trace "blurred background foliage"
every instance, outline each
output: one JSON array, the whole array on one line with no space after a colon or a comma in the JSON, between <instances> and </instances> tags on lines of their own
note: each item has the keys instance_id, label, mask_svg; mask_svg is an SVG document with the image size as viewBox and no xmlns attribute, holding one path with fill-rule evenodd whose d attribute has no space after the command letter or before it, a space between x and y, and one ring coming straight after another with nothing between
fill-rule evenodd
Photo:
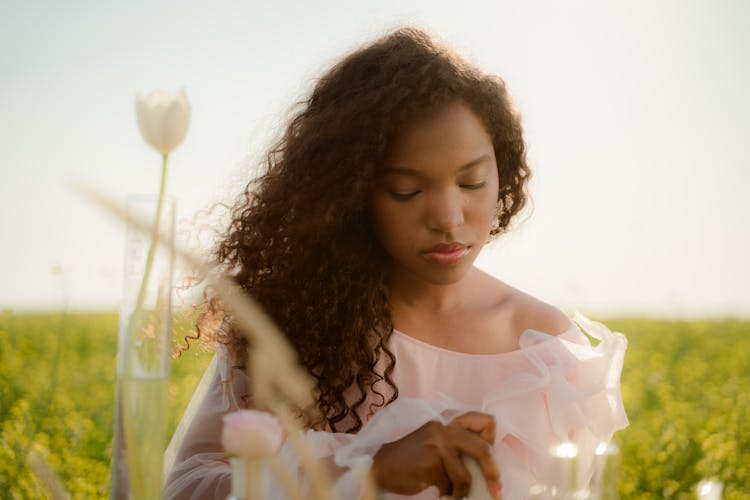
<instances>
[{"instance_id":1,"label":"blurred background foliage","mask_svg":"<svg viewBox=\"0 0 750 500\"><path fill-rule=\"evenodd\" d=\"M622 379L622 392L631 425L614 437L620 448L620 493L622 499L695 498L695 486L703 477L723 480L725 500L750 498L750 355L750 321L672 321L633 319L613 319L603 321L612 329L625 333L629 342ZM104 498L108 496L114 393L117 314L17 315L7 310L0 315L0 498L46 498L56 486L55 479L75 498ZM169 425L170 435L211 357L210 349L198 341L178 359L173 360L169 392ZM192 331L191 312L175 320L173 342L177 344Z\"/></svg>"},{"instance_id":2,"label":"blurred background foliage","mask_svg":"<svg viewBox=\"0 0 750 500\"><path fill-rule=\"evenodd\" d=\"M75 498L105 498L109 495L111 442L112 438L117 335L117 314L15 315L6 310L0 317L0 498L27 499L48 498L50 489L38 472L29 465L39 456L61 480L65 489ZM212 355L204 344L194 341L189 349L172 362L168 406L168 431L171 435ZM173 327L173 342L183 344L182 338L192 332L191 313L176 317Z\"/></svg>"},{"instance_id":3,"label":"blurred background foliage","mask_svg":"<svg viewBox=\"0 0 750 500\"><path fill-rule=\"evenodd\" d=\"M624 332L630 341L622 376L622 394L631 425L615 437L621 449L620 492L624 499L659 498L694 498L695 485L703 478L712 478L724 481L724 499L750 499L750 376L750 322L734 320L712 321L671 321L624 319L605 321L611 329Z\"/></svg>"}]
</instances>

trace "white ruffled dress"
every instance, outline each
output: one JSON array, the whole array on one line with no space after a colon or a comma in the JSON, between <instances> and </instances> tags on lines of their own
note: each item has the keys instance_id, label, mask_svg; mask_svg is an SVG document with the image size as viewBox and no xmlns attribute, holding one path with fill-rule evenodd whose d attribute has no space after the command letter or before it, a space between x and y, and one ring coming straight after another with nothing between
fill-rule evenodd
<instances>
[{"instance_id":1,"label":"white ruffled dress","mask_svg":"<svg viewBox=\"0 0 750 500\"><path fill-rule=\"evenodd\" d=\"M629 425L621 400L619 380L627 342L623 334L611 332L603 325L576 314L574 321L598 342L594 347L576 324L556 336L529 329L521 335L519 350L495 354L466 354L439 348L394 330L389 346L397 361L392 377L399 390L398 399L368 418L358 434L307 431L305 437L320 458L332 459L347 471L337 479L336 489L341 499L358 498L363 479L381 445L401 438L433 419L446 423L464 412L474 410L492 414L497 421L496 457L503 486L503 499L511 500L528 498L531 486L546 483L552 465L549 450L554 445L572 440L578 447L580 457L593 457L597 443L609 440L614 432ZM238 407L231 394L247 394L244 373L229 368L226 353L219 350L194 396L165 456L166 487L165 498L224 498L229 492L229 466L220 444L221 415ZM292 473L302 479L301 469L290 447L284 446L279 455ZM411 498L438 499L437 489L432 487ZM272 498L283 498L281 486L273 484ZM579 474L590 473L591 466L584 461L579 464ZM393 499L408 497L385 493L382 498Z\"/></svg>"}]
</instances>

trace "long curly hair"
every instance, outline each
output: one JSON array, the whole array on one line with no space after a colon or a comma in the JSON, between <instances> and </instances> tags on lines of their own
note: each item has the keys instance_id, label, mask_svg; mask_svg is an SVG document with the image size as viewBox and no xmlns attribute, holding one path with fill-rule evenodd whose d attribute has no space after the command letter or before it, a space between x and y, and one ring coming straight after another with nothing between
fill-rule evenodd
<instances>
[{"instance_id":1,"label":"long curly hair","mask_svg":"<svg viewBox=\"0 0 750 500\"><path fill-rule=\"evenodd\" d=\"M214 252L219 263L275 320L298 353L299 360L316 380L318 409L322 425L335 431L355 432L363 426L358 410L384 406L397 398L398 390L390 377L396 362L387 345L393 330L387 282L390 260L375 237L368 214L368 203L375 178L397 134L415 120L455 100L462 100L480 117L492 139L498 167L499 181L497 223L491 231L491 237L503 232L526 202L525 185L529 175L521 124L501 78L483 72L420 29L402 27L347 56L320 77L308 99L299 104L281 138L276 141L264 159L260 175L249 183L231 213L231 223ZM218 336L240 360L246 359L248 343L234 328L217 297L208 297L205 318L225 315ZM376 391L373 385L384 380L389 391Z\"/></svg>"}]
</instances>

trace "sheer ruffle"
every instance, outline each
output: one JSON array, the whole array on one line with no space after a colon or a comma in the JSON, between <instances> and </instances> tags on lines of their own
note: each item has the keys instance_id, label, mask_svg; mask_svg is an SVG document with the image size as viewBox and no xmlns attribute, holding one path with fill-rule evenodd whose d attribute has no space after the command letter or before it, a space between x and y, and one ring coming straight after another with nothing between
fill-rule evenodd
<instances>
[{"instance_id":1,"label":"sheer ruffle","mask_svg":"<svg viewBox=\"0 0 750 500\"><path fill-rule=\"evenodd\" d=\"M595 447L602 441L609 441L614 432L627 426L628 422L621 398L619 381L627 341L622 334L611 332L603 325L576 314L574 320L591 336L600 342L593 348L586 337L575 326L556 338L530 329L520 339L520 350L534 367L532 371L518 374L486 396L481 410L494 415L498 425L495 450L504 486L503 493L506 499L525 498L532 484L546 482L550 471L549 447L569 440L578 446L579 454L579 472L583 477L590 476Z\"/></svg>"},{"instance_id":2,"label":"sheer ruffle","mask_svg":"<svg viewBox=\"0 0 750 500\"><path fill-rule=\"evenodd\" d=\"M231 491L231 471L227 455L222 448L220 441L223 414L240 409L238 402L242 400L242 395L248 394L248 379L243 371L233 368L230 357L224 345L219 344L216 353L201 379L188 405L164 455L165 486L162 497L172 500L194 500L211 498L224 499Z\"/></svg>"},{"instance_id":3,"label":"sheer ruffle","mask_svg":"<svg viewBox=\"0 0 750 500\"><path fill-rule=\"evenodd\" d=\"M507 500L526 498L531 485L546 481L550 468L549 448L564 441L573 441L579 448L581 457L593 456L593 450L599 442L609 440L614 432L629 425L620 396L619 380L627 341L621 334L611 332L603 325L576 314L573 320L599 343L593 347L586 336L574 325L558 337L529 329L521 335L519 350L495 356L457 355L443 361L455 364L454 372L443 375L454 378L462 366L482 365L479 373L491 376L491 365L504 369L502 379L492 380L491 388L482 393L481 399L467 398L463 392L424 391L417 397L401 397L372 416L357 435L314 431L305 432L305 438L320 459L331 461L346 471L336 480L336 490L340 499L358 498L365 477L380 446L399 439L432 420L447 423L465 411L478 410L494 415L497 422L496 456L503 484L503 497ZM206 485L228 474L228 465L220 467L211 460L223 463L223 458L213 454L200 453L176 464L175 470L195 469L186 475L177 474L185 478L205 477ZM278 455L293 477L304 478L298 461L287 444ZM429 488L414 498L434 499L438 496L436 488ZM272 480L272 498L284 498L283 488ZM588 474L590 469L584 459L579 465L582 475ZM414 382L396 377L395 382L400 388ZM428 380L421 387L445 387ZM424 357L433 360L435 352L424 352ZM476 377L476 373L463 371L466 377ZM405 498L397 495L385 495L388 499ZM220 416L216 415L215 425L220 426ZM419 359L409 359L408 363L419 363ZM407 361L397 356L397 363Z\"/></svg>"}]
</instances>

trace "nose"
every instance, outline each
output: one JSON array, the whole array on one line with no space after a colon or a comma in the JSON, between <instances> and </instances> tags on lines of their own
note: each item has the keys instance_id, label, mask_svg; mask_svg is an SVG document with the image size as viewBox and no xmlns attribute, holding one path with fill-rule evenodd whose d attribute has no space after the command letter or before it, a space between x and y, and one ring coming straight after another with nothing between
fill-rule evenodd
<instances>
[{"instance_id":1,"label":"nose","mask_svg":"<svg viewBox=\"0 0 750 500\"><path fill-rule=\"evenodd\" d=\"M454 190L450 189L445 191L438 193L428 199L426 218L428 229L441 232L450 232L461 226L464 222L464 210L462 196Z\"/></svg>"}]
</instances>

